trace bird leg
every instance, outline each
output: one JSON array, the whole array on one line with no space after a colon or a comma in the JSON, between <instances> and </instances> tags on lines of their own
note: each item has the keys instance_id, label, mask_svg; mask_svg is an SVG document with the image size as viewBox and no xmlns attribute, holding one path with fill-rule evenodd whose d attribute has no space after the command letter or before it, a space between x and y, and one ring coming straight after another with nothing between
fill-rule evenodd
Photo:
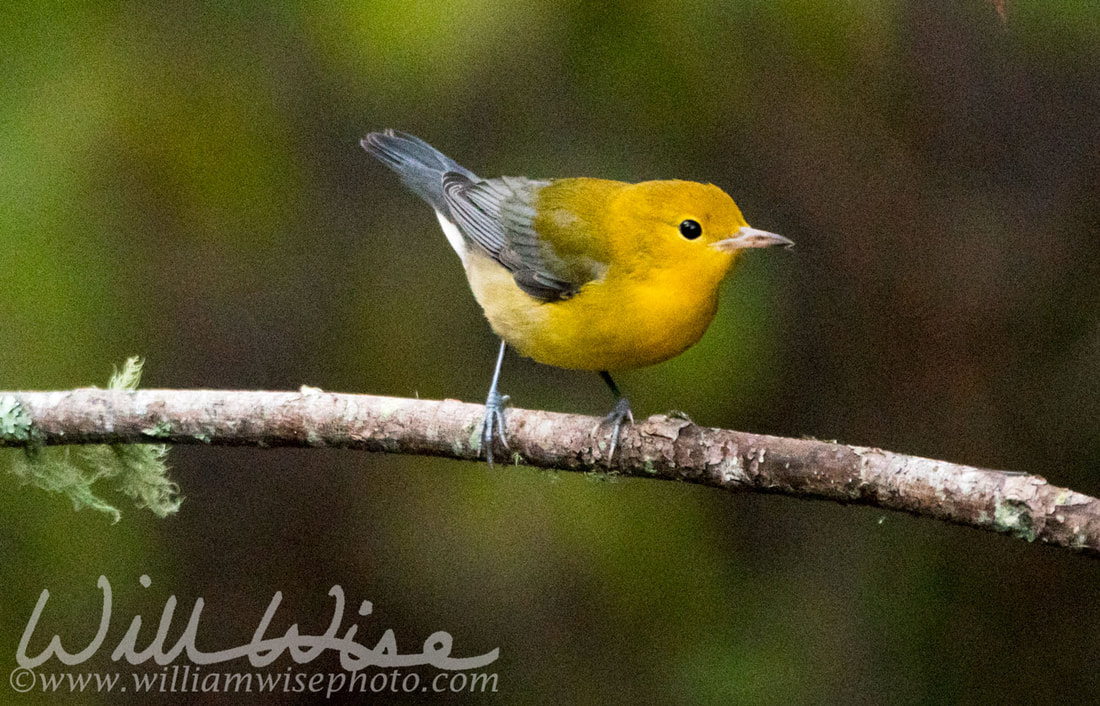
<instances>
[{"instance_id":1,"label":"bird leg","mask_svg":"<svg viewBox=\"0 0 1100 706\"><path fill-rule=\"evenodd\" d=\"M499 438L505 449L509 448L505 433L503 411L509 400L509 396L498 394L498 382L506 347L506 343L502 340L490 388L485 405L486 409L481 426L481 444L485 451L487 462L491 468L493 464L493 446L494 436Z\"/></svg>"},{"instance_id":2,"label":"bird leg","mask_svg":"<svg viewBox=\"0 0 1100 706\"><path fill-rule=\"evenodd\" d=\"M607 463L609 467L613 458L615 450L617 446L621 428L624 422L635 423L629 401L624 397L607 371L600 371L599 375L608 386L615 397L616 403L612 411L600 422L600 426L612 424L610 449L607 458Z\"/></svg>"}]
</instances>

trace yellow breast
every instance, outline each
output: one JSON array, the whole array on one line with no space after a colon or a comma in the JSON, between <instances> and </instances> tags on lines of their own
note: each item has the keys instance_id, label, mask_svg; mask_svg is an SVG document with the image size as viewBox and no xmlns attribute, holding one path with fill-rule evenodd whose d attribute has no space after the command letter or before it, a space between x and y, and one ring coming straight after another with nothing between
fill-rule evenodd
<instances>
[{"instance_id":1,"label":"yellow breast","mask_svg":"<svg viewBox=\"0 0 1100 706\"><path fill-rule=\"evenodd\" d=\"M641 367L665 361L683 352L700 339L715 315L719 284L729 265L701 267L664 268L641 275L611 267L603 278L586 284L573 298L545 303L530 296L517 287L510 273L489 257L474 252L467 263L467 272L472 290L496 334L522 354L544 364L573 369L613 371Z\"/></svg>"}]
</instances>

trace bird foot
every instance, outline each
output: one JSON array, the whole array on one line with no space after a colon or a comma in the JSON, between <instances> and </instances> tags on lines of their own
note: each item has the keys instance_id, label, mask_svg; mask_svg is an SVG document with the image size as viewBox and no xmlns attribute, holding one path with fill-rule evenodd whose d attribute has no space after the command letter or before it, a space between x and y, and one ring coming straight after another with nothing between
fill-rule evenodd
<instances>
[{"instance_id":1,"label":"bird foot","mask_svg":"<svg viewBox=\"0 0 1100 706\"><path fill-rule=\"evenodd\" d=\"M593 434L601 427L611 424L612 428L610 436L610 446L607 458L607 465L610 467L615 451L617 447L621 429L625 421L634 425L634 419L629 401L625 398L619 398L613 410L605 417L600 422L593 430Z\"/></svg>"},{"instance_id":2,"label":"bird foot","mask_svg":"<svg viewBox=\"0 0 1100 706\"><path fill-rule=\"evenodd\" d=\"M493 446L494 438L499 438L504 448L509 448L504 427L504 409L510 400L509 396L499 394L495 390L490 392L485 405L486 409L481 428L481 443L486 455L486 460L491 468L493 464Z\"/></svg>"}]
</instances>

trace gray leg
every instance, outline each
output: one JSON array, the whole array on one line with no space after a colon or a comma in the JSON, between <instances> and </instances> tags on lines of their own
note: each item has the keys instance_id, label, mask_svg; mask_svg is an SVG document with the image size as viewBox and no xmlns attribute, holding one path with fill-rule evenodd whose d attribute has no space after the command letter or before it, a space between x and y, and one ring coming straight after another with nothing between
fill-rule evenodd
<instances>
[{"instance_id":1,"label":"gray leg","mask_svg":"<svg viewBox=\"0 0 1100 706\"><path fill-rule=\"evenodd\" d=\"M490 388L485 405L486 409L482 424L481 435L481 441L488 462L491 468L493 464L493 446L494 436L498 436L504 448L508 448L504 427L503 410L509 400L509 396L498 394L498 383L506 347L506 343L502 340Z\"/></svg>"},{"instance_id":2,"label":"gray leg","mask_svg":"<svg viewBox=\"0 0 1100 706\"><path fill-rule=\"evenodd\" d=\"M601 424L612 424L611 443L606 463L610 466L618 441L621 428L624 422L635 423L629 401L621 393L608 371L600 371L599 375L608 386L615 397L616 403L611 413L606 416Z\"/></svg>"}]
</instances>

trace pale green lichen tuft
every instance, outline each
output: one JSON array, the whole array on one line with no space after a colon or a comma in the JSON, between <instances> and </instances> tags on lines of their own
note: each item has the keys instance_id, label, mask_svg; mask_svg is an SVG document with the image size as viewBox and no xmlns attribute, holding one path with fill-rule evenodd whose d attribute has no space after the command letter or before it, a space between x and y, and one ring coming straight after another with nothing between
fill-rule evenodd
<instances>
[{"instance_id":1,"label":"pale green lichen tuft","mask_svg":"<svg viewBox=\"0 0 1100 706\"><path fill-rule=\"evenodd\" d=\"M0 438L17 442L24 443L32 441L33 435L33 423L31 418L24 408L19 399L13 396L0 397Z\"/></svg>"},{"instance_id":2,"label":"pale green lichen tuft","mask_svg":"<svg viewBox=\"0 0 1100 706\"><path fill-rule=\"evenodd\" d=\"M159 420L153 427L144 429L142 430L142 434L153 438L159 438L161 439L169 437L172 433L173 428L170 422L163 420Z\"/></svg>"},{"instance_id":3,"label":"pale green lichen tuft","mask_svg":"<svg viewBox=\"0 0 1100 706\"><path fill-rule=\"evenodd\" d=\"M116 508L93 492L93 485L100 481L132 499L137 507L147 508L161 518L177 512L182 501L178 486L167 477L166 459L169 447L162 445L115 445L62 446L47 448L29 444L14 460L11 470L21 480L48 491L61 493L67 496L77 510L86 507L110 514L116 523L122 514ZM140 381L142 361L133 356L110 379L109 390L134 391ZM161 421L155 427L142 431L148 436L158 436L170 433L170 425ZM5 416L5 403L9 398L4 398L0 403L0 427L11 417L19 421L20 417ZM32 440L33 431L28 418L21 425L28 441Z\"/></svg>"},{"instance_id":4,"label":"pale green lichen tuft","mask_svg":"<svg viewBox=\"0 0 1100 706\"><path fill-rule=\"evenodd\" d=\"M139 356L134 356L126 360L121 370L115 370L110 379L108 385L108 389L112 390L127 391L133 391L137 389L140 382L144 362Z\"/></svg>"},{"instance_id":5,"label":"pale green lichen tuft","mask_svg":"<svg viewBox=\"0 0 1100 706\"><path fill-rule=\"evenodd\" d=\"M618 481L620 474L619 470L611 469L603 469L595 468L584 473L585 478L590 481L614 483Z\"/></svg>"},{"instance_id":6,"label":"pale green lichen tuft","mask_svg":"<svg viewBox=\"0 0 1100 706\"><path fill-rule=\"evenodd\" d=\"M1006 499L998 502L995 507L994 522L994 528L998 531L1010 534L1014 536L1032 542L1037 538L1037 532L1029 508L1026 503L1018 500L1010 500Z\"/></svg>"}]
</instances>

